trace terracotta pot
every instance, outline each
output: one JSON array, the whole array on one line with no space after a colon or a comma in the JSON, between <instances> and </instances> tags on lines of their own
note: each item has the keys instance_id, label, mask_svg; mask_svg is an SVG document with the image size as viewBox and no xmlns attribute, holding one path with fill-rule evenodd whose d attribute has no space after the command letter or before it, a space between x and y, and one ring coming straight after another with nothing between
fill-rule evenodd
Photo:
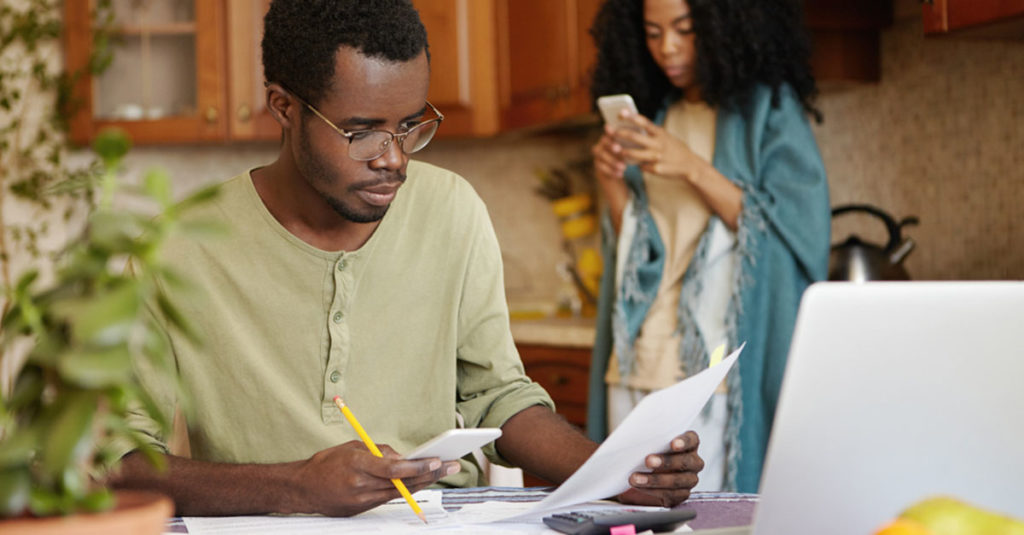
<instances>
[{"instance_id":1,"label":"terracotta pot","mask_svg":"<svg viewBox=\"0 0 1024 535\"><path fill-rule=\"evenodd\" d=\"M173 513L173 503L168 497L154 492L142 491L116 491L117 505L112 511L94 514L80 514L63 517L29 518L0 521L0 532L7 535L161 535L167 520Z\"/></svg>"}]
</instances>

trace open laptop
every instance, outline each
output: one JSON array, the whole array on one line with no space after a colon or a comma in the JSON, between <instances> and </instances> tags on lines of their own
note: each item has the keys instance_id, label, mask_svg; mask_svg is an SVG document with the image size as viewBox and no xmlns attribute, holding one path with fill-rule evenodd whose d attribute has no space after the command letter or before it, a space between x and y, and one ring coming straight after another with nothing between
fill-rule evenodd
<instances>
[{"instance_id":1,"label":"open laptop","mask_svg":"<svg viewBox=\"0 0 1024 535\"><path fill-rule=\"evenodd\" d=\"M873 532L907 506L933 494L950 494L975 505L1024 519L1024 282L880 282L876 283L820 283L809 288L802 299L759 492L760 498L751 528L705 531L715 533L866 535Z\"/></svg>"}]
</instances>

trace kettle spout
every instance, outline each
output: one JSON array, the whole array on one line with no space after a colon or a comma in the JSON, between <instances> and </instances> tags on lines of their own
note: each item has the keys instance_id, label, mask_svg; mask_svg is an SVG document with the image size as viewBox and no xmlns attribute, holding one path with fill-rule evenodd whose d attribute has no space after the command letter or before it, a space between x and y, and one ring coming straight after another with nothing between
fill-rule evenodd
<instances>
[{"instance_id":1,"label":"kettle spout","mask_svg":"<svg viewBox=\"0 0 1024 535\"><path fill-rule=\"evenodd\" d=\"M914 249L916 242L911 238L906 238L889 256L889 260L890 264L895 265L901 263L910 252Z\"/></svg>"}]
</instances>

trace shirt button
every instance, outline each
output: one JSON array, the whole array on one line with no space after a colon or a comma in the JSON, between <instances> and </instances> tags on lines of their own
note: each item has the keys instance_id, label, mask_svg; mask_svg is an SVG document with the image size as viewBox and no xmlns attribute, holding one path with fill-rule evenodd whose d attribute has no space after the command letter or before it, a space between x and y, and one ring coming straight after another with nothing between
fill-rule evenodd
<instances>
[{"instance_id":1,"label":"shirt button","mask_svg":"<svg viewBox=\"0 0 1024 535\"><path fill-rule=\"evenodd\" d=\"M342 320L343 316L342 312L338 311L334 313L333 317L333 321L336 323L340 323Z\"/></svg>"},{"instance_id":2,"label":"shirt button","mask_svg":"<svg viewBox=\"0 0 1024 535\"><path fill-rule=\"evenodd\" d=\"M345 259L341 259L337 264L337 268L339 271L343 271L347 266L347 262Z\"/></svg>"},{"instance_id":3,"label":"shirt button","mask_svg":"<svg viewBox=\"0 0 1024 535\"><path fill-rule=\"evenodd\" d=\"M340 373L336 370L330 374L330 381L333 383L337 383L340 379Z\"/></svg>"}]
</instances>

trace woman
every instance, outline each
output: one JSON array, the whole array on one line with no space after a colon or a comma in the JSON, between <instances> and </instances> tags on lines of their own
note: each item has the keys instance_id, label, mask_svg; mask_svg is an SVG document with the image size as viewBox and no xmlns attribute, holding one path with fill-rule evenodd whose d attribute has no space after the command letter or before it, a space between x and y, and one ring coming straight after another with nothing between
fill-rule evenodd
<instances>
[{"instance_id":1,"label":"woman","mask_svg":"<svg viewBox=\"0 0 1024 535\"><path fill-rule=\"evenodd\" d=\"M739 361L696 424L706 465L698 489L756 492L800 295L809 284L826 276L829 245L830 212L824 168L806 114L821 117L810 102L817 92L808 65L809 48L802 35L798 5L786 0L608 0L603 6L592 29L599 51L592 89L593 97L626 92L635 98L640 114L623 117L643 133L608 127L593 149L595 170L609 210L604 221L605 259L590 388L588 434L599 441L646 393L672 384L707 367L710 352L723 343L730 351L746 343Z\"/></svg>"}]
</instances>

